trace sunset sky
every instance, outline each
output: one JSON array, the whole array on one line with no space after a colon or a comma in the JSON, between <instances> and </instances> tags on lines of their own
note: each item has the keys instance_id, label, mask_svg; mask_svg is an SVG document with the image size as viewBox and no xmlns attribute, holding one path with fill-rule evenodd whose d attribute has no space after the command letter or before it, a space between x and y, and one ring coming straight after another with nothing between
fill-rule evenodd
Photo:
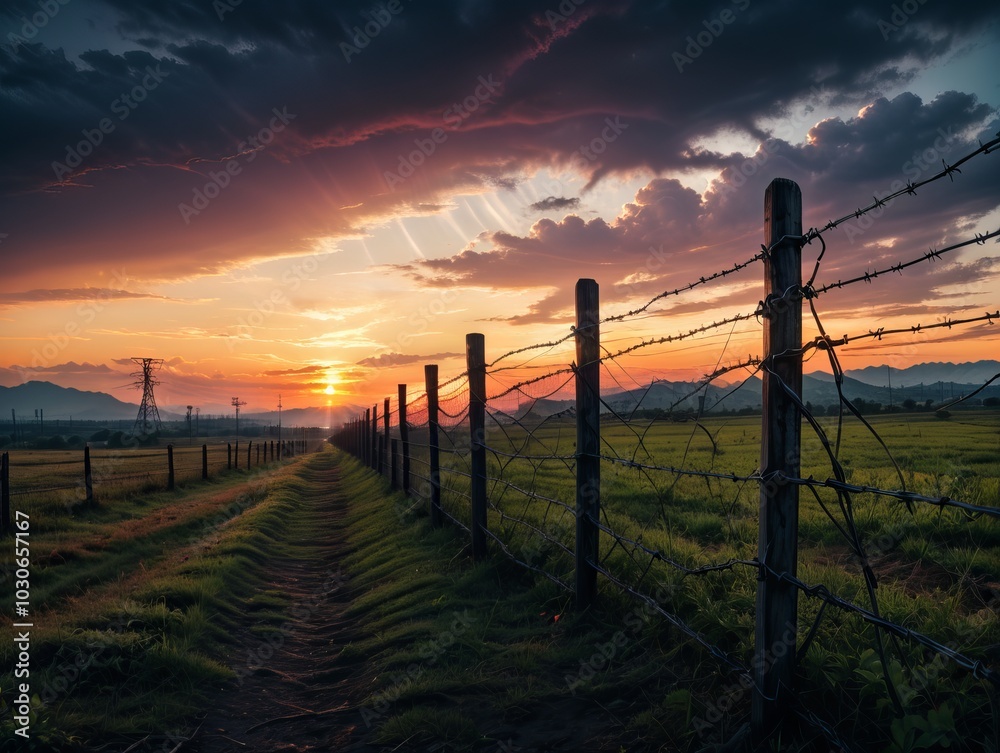
<instances>
[{"instance_id":1,"label":"sunset sky","mask_svg":"<svg viewBox=\"0 0 1000 753\"><path fill-rule=\"evenodd\" d=\"M995 0L813 3L743 0L697 3L594 0L393 2L294 0L13 0L0 9L0 383L9 387L34 378L133 400L130 357L164 358L158 403L220 412L238 394L254 412L286 407L372 402L396 393L396 383L422 384L424 363L439 363L444 378L464 370L464 334L484 332L488 359L515 347L565 336L573 322L573 284L582 276L600 282L603 315L628 311L659 293L749 258L761 247L763 190L773 177L792 178L803 188L804 226L818 226L888 193L897 181L921 180L1000 133L1000 7ZM977 157L957 175L897 201L869 225L849 224L829 233L818 283L834 281L1000 228L1000 153ZM1000 247L992 242L817 300L832 335L974 315L1000 307ZM645 316L604 328L609 350L754 309L761 296L761 264L716 284L656 303ZM760 351L760 325L752 320L676 346L657 348L624 364L637 384L654 377L691 379ZM1000 327L981 325L844 348L846 367L1000 358ZM567 363L564 347L533 364ZM804 248L804 266L811 270L819 244Z\"/></svg>"}]
</instances>

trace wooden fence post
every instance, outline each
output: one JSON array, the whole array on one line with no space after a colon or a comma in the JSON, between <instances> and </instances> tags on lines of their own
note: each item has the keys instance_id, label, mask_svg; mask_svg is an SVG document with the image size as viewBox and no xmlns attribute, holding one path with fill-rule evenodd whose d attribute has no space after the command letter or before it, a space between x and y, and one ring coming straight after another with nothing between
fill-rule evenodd
<instances>
[{"instance_id":1,"label":"wooden fence post","mask_svg":"<svg viewBox=\"0 0 1000 753\"><path fill-rule=\"evenodd\" d=\"M207 444L202 444L202 479L206 481L209 477L208 466L208 451Z\"/></svg>"},{"instance_id":2,"label":"wooden fence post","mask_svg":"<svg viewBox=\"0 0 1000 753\"><path fill-rule=\"evenodd\" d=\"M379 471L382 475L387 475L387 460L388 442L390 434L390 398L386 397L384 400L383 413L383 433L380 446L380 451L381 463Z\"/></svg>"},{"instance_id":3,"label":"wooden fence post","mask_svg":"<svg viewBox=\"0 0 1000 753\"><path fill-rule=\"evenodd\" d=\"M90 448L87 444L84 450L84 469L86 497L85 502L89 505L94 504L95 500L93 484L93 477L91 461Z\"/></svg>"},{"instance_id":4,"label":"wooden fence post","mask_svg":"<svg viewBox=\"0 0 1000 753\"><path fill-rule=\"evenodd\" d=\"M391 444L390 471L390 485L393 490L398 489L398 476L397 472L398 462L398 441L396 438L392 438L390 444Z\"/></svg>"},{"instance_id":5,"label":"wooden fence post","mask_svg":"<svg viewBox=\"0 0 1000 753\"><path fill-rule=\"evenodd\" d=\"M251 466L251 456L253 444L252 440L248 440L247 451L247 470L250 470Z\"/></svg>"},{"instance_id":6,"label":"wooden fence post","mask_svg":"<svg viewBox=\"0 0 1000 753\"><path fill-rule=\"evenodd\" d=\"M430 512L432 527L439 528L442 524L439 451L439 416L438 365L425 365L425 388L427 396L428 416L429 473L431 489Z\"/></svg>"},{"instance_id":7,"label":"wooden fence post","mask_svg":"<svg viewBox=\"0 0 1000 753\"><path fill-rule=\"evenodd\" d=\"M402 462L401 485L403 491L405 495L409 495L410 481L410 453L409 438L407 418L407 384L398 384L398 406L400 439L402 454Z\"/></svg>"},{"instance_id":8,"label":"wooden fence post","mask_svg":"<svg viewBox=\"0 0 1000 753\"><path fill-rule=\"evenodd\" d=\"M371 468L378 471L378 403L373 405L371 417L372 422L371 433Z\"/></svg>"},{"instance_id":9,"label":"wooden fence post","mask_svg":"<svg viewBox=\"0 0 1000 753\"><path fill-rule=\"evenodd\" d=\"M234 468L238 470L239 466L239 445L238 438L234 444Z\"/></svg>"},{"instance_id":10,"label":"wooden fence post","mask_svg":"<svg viewBox=\"0 0 1000 753\"><path fill-rule=\"evenodd\" d=\"M371 449L370 432L371 434L371 409L367 408L364 414L362 432L363 430L362 441L362 460L364 464L370 467L371 463L370 453Z\"/></svg>"},{"instance_id":11,"label":"wooden fence post","mask_svg":"<svg viewBox=\"0 0 1000 753\"><path fill-rule=\"evenodd\" d=\"M0 533L4 534L13 532L13 527L11 518L10 499L10 475L9 452L4 452L0 458Z\"/></svg>"},{"instance_id":12,"label":"wooden fence post","mask_svg":"<svg viewBox=\"0 0 1000 753\"><path fill-rule=\"evenodd\" d=\"M487 520L487 512L485 430L485 413L486 391L485 384L486 368L484 335L477 333L471 333L466 336L467 366L470 395L469 413L471 449L471 488L470 492L472 521L471 529L473 558L475 562L485 561L487 554L486 540Z\"/></svg>"},{"instance_id":13,"label":"wooden fence post","mask_svg":"<svg viewBox=\"0 0 1000 753\"><path fill-rule=\"evenodd\" d=\"M168 444L167 447L168 471L167 490L170 491L174 490L175 484L175 472L173 451L174 449L173 444Z\"/></svg>"},{"instance_id":14,"label":"wooden fence post","mask_svg":"<svg viewBox=\"0 0 1000 753\"><path fill-rule=\"evenodd\" d=\"M794 181L778 178L767 187L764 202L764 242L769 252L764 258L763 364L760 509L759 514L758 560L762 564L757 587L754 670L755 692L752 699L751 730L756 740L763 740L781 726L793 702L797 621L797 589L791 584L778 580L779 574L797 575L798 486L784 482L781 475L797 478L800 474L800 442L801 416L795 401L782 389L784 384L799 397L802 393L801 246L801 191Z\"/></svg>"},{"instance_id":15,"label":"wooden fence post","mask_svg":"<svg viewBox=\"0 0 1000 753\"><path fill-rule=\"evenodd\" d=\"M592 604L596 595L597 563L599 558L600 482L600 367L599 286L593 279L579 279L576 286L576 400L577 422L576 473L576 604L579 609L586 609Z\"/></svg>"},{"instance_id":16,"label":"wooden fence post","mask_svg":"<svg viewBox=\"0 0 1000 753\"><path fill-rule=\"evenodd\" d=\"M227 443L227 470L232 470L232 443Z\"/></svg>"}]
</instances>

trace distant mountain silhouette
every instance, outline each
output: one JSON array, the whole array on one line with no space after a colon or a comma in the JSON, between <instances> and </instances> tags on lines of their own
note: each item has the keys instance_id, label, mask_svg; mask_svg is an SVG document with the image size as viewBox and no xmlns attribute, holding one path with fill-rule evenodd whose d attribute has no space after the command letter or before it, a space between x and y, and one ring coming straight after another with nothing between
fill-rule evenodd
<instances>
[{"instance_id":1,"label":"distant mountain silhouette","mask_svg":"<svg viewBox=\"0 0 1000 753\"><path fill-rule=\"evenodd\" d=\"M875 403L901 405L905 399L922 404L928 400L938 404L973 391L1000 372L1000 361L985 360L973 363L925 363L903 369L892 369L892 389L890 394L885 365L847 371L843 387L846 397ZM135 420L139 404L123 402L105 393L66 388L45 381L31 381L15 387L0 387L0 421L14 409L19 419L32 420L36 409L43 409L45 419L114 420ZM663 410L699 410L699 395L705 396L705 409L709 411L759 409L761 404L761 381L756 375L741 384L711 385L700 391L698 382L657 381L648 386L627 390L602 390L604 400L614 411L627 414L636 409ZM283 410L281 418L283 426L329 426L336 429L365 410L358 405L341 405L327 408L319 407ZM837 402L837 393L832 375L818 372L803 376L803 399L816 405L828 406ZM543 399L535 402L525 401L510 417L537 419L564 412L570 413L576 404L574 400ZM258 424L277 425L277 411L241 414ZM166 421L184 420L183 409L160 407L161 418ZM1000 396L999 380L978 394L976 400Z\"/></svg>"},{"instance_id":2,"label":"distant mountain silhouette","mask_svg":"<svg viewBox=\"0 0 1000 753\"><path fill-rule=\"evenodd\" d=\"M14 387L0 387L0 421L9 421L10 411L14 409L19 420L34 421L35 410L42 409L46 421L59 419L90 420L135 420L139 407L137 403L126 403L105 393L68 388L44 381L30 381ZM327 426L338 427L346 421L357 416L362 409L357 406L349 405L326 408L287 409L282 412L282 424L286 426ZM186 409L173 406L158 406L161 419L165 421L184 421ZM277 424L277 412L240 414L245 418L264 425Z\"/></svg>"},{"instance_id":3,"label":"distant mountain silhouette","mask_svg":"<svg viewBox=\"0 0 1000 753\"><path fill-rule=\"evenodd\" d=\"M35 410L42 409L46 420L53 419L106 420L135 419L139 408L138 404L125 403L105 393L66 388L44 381L30 381L14 387L0 387L0 418L6 419L14 408L19 419L33 419Z\"/></svg>"},{"instance_id":4,"label":"distant mountain silhouette","mask_svg":"<svg viewBox=\"0 0 1000 753\"><path fill-rule=\"evenodd\" d=\"M893 387L903 385L910 386L922 383L927 387L938 382L965 384L983 384L995 375L1000 374L1000 361L992 360L975 361L957 364L945 362L936 362L924 363L901 369L882 366L873 366L845 372L848 376L868 384L879 386L887 386L890 375Z\"/></svg>"}]
</instances>

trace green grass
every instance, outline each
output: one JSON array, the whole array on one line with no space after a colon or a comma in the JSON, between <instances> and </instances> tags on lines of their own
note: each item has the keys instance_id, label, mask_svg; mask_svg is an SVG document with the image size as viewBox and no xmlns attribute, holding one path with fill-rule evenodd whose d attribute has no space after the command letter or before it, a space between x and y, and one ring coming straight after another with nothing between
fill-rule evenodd
<instances>
[{"instance_id":1,"label":"green grass","mask_svg":"<svg viewBox=\"0 0 1000 753\"><path fill-rule=\"evenodd\" d=\"M992 518L971 519L960 511L918 504L912 513L900 501L868 495L853 495L853 516L878 579L879 607L887 618L963 651L996 669L1000 653L1000 523ZM923 679L934 656L911 641L890 642L890 658L900 665L898 671L877 666L861 671L876 643L873 629L853 616L828 608L800 671L803 702L868 750L898 750L900 733L882 678L888 673L903 690L910 688L902 717L917 726L945 707L957 722L945 740L955 750L982 750L979 741L995 738L989 688L950 662L935 668L933 683ZM757 556L758 486L603 464L602 469L602 519L615 530L689 567ZM839 458L851 483L953 498L985 506L1000 507L1000 417L993 411L966 411L945 422L929 414L896 414L870 418L894 455L896 467L874 437L856 420L845 421ZM668 607L713 642L748 665L752 659L756 572L750 567L681 580L671 568L628 553L603 533L601 555L607 569L649 593L671 588ZM749 476L759 463L759 417L709 417L702 422L712 438L689 422L602 423L602 453L648 463ZM573 547L573 513L495 483L488 523L517 555L571 581L572 559L525 527L510 523L500 512L526 520ZM817 500L804 489L800 496L799 576L808 583L825 583L832 592L866 607L869 603L858 561ZM573 472L560 461L531 462L488 453L488 475L573 506ZM529 438L521 427L490 428L486 444L504 452L571 456L575 450L572 420L542 425ZM833 476L828 456L808 426L803 427L802 475L822 480ZM468 524L467 478L445 474L444 507ZM819 602L802 595L799 600L799 643L817 616ZM709 683L708 693L690 695L694 715L703 714L720 690ZM468 455L442 455L442 463L468 473ZM835 494L822 488L819 499L843 523ZM746 719L748 695L726 716ZM836 419L820 418L832 442L836 440ZM718 665L708 658L701 670L716 677ZM929 739L910 734L913 751Z\"/></svg>"},{"instance_id":2,"label":"green grass","mask_svg":"<svg viewBox=\"0 0 1000 753\"><path fill-rule=\"evenodd\" d=\"M234 476L189 490L152 495L140 507L116 498L89 514L55 519L49 530L32 531L32 578L31 685L33 692L30 741L38 750L90 750L96 743L125 742L186 724L208 696L234 675L225 662L230 629L242 623L243 603L253 601L267 609L284 609L287 600L254 591L267 573L265 565L293 551L296 537L308 523L297 516L301 483L294 478L293 465L241 478ZM12 733L12 641L0 643L3 749L22 750ZM70 556L36 556L51 549L74 553ZM10 592L4 593L4 611L11 613ZM14 547L5 546L5 558Z\"/></svg>"},{"instance_id":3,"label":"green grass","mask_svg":"<svg viewBox=\"0 0 1000 753\"><path fill-rule=\"evenodd\" d=\"M472 565L465 536L452 529L432 530L424 503L389 491L385 480L340 453L328 451L252 486L228 480L135 501L109 499L93 510L53 513L35 551L45 552L32 584L47 611L32 652L44 682L54 683L78 655L100 654L56 701L40 709L37 730L69 751L76 740L129 739L191 719L201 688L226 685L227 633L248 618L259 635L282 623L288 605L280 592L256 589L261 569L277 555L306 555L294 543L311 524L298 501L311 489L310 468L340 468L339 494L349 499L344 560L356 594L345 615L358 636L339 657L360 667L355 699L372 742L388 747L495 751L522 732L540 743L551 727L567 746L586 749L589 734L608 730L626 751L694 750L733 733L749 716L749 693L710 655L657 615L601 579L599 604L587 614L574 611L571 594L509 561L493 547L489 562ZM874 651L874 631L856 617L828 607L799 670L801 700L862 750L979 750L993 737L990 697L982 682L906 640L891 645L886 667ZM879 580L880 608L886 617L995 666L1000 655L1000 621L993 597L1000 581L1000 525L921 505L912 514L899 502L858 495L853 510ZM758 486L602 465L603 518L610 527L690 567L756 555ZM996 506L1000 462L1000 427L993 413L967 413L960 424L927 416L886 416L873 419L895 452L907 488ZM685 578L662 563L648 567L602 535L603 565L650 595L746 665L752 661L756 574L749 567ZM602 426L607 451L644 462L749 474L757 467L759 417L705 420L721 455L693 425L660 422L645 428L644 450L627 427ZM499 485L492 489L488 524L518 556L572 584L573 558L499 513L522 517L573 548L573 513ZM835 528L811 495L801 495L799 577L864 605L867 599L860 569ZM573 506L573 473L562 460L535 464L490 457L489 474ZM851 481L896 488L900 480L882 450L858 425L847 424L841 457ZM544 426L526 446L513 431L489 433L488 445L534 453L574 454L572 424ZM444 504L450 513L468 524L467 478L445 474ZM830 466L814 439L804 441L803 474L826 479ZM818 614L819 602L803 596L799 602L799 643ZM897 717L887 699L884 677L890 676L904 699L904 715ZM785 750L810 749L802 739L782 741ZM452 467L467 472L467 457L450 455ZM822 499L836 512L836 499L824 489ZM8 701L9 674L0 678Z\"/></svg>"}]
</instances>

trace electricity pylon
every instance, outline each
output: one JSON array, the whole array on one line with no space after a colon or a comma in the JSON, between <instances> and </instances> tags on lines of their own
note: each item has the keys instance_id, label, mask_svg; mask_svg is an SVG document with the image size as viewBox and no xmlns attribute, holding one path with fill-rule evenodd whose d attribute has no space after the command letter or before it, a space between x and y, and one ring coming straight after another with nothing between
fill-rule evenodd
<instances>
[{"instance_id":1,"label":"electricity pylon","mask_svg":"<svg viewBox=\"0 0 1000 753\"><path fill-rule=\"evenodd\" d=\"M132 435L136 437L137 429L144 435L151 433L150 428L158 431L162 429L162 424L155 401L153 387L161 382L152 374L162 366L164 359L142 358L130 358L135 363L142 368L130 375L136 380L132 385L137 389L142 389L143 394L137 417L132 429Z\"/></svg>"}]
</instances>

